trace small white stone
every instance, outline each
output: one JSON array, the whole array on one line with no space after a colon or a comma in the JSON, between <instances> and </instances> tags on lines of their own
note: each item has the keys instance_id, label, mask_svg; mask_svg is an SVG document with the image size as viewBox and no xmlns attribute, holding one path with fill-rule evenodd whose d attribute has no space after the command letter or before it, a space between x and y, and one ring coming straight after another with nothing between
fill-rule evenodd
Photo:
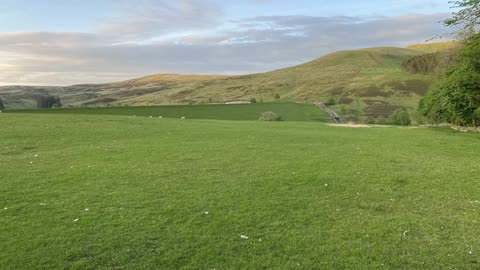
<instances>
[{"instance_id":1,"label":"small white stone","mask_svg":"<svg viewBox=\"0 0 480 270\"><path fill-rule=\"evenodd\" d=\"M41 203L38 205L42 206L46 206L48 204L44 203Z\"/></svg>"},{"instance_id":2,"label":"small white stone","mask_svg":"<svg viewBox=\"0 0 480 270\"><path fill-rule=\"evenodd\" d=\"M77 219L73 220L73 222L75 222L79 221L78 217Z\"/></svg>"},{"instance_id":3,"label":"small white stone","mask_svg":"<svg viewBox=\"0 0 480 270\"><path fill-rule=\"evenodd\" d=\"M328 187L328 184L325 184L325 187Z\"/></svg>"},{"instance_id":4,"label":"small white stone","mask_svg":"<svg viewBox=\"0 0 480 270\"><path fill-rule=\"evenodd\" d=\"M89 208L86 208L85 211L88 212L89 210Z\"/></svg>"},{"instance_id":5,"label":"small white stone","mask_svg":"<svg viewBox=\"0 0 480 270\"><path fill-rule=\"evenodd\" d=\"M249 239L249 237L245 235L244 235L239 236L243 239Z\"/></svg>"},{"instance_id":6,"label":"small white stone","mask_svg":"<svg viewBox=\"0 0 480 270\"><path fill-rule=\"evenodd\" d=\"M37 158L39 155L37 154L33 157Z\"/></svg>"},{"instance_id":7,"label":"small white stone","mask_svg":"<svg viewBox=\"0 0 480 270\"><path fill-rule=\"evenodd\" d=\"M8 210L7 206L6 208L5 206L4 210Z\"/></svg>"},{"instance_id":8,"label":"small white stone","mask_svg":"<svg viewBox=\"0 0 480 270\"><path fill-rule=\"evenodd\" d=\"M203 213L206 215L208 215L210 213L207 211Z\"/></svg>"}]
</instances>

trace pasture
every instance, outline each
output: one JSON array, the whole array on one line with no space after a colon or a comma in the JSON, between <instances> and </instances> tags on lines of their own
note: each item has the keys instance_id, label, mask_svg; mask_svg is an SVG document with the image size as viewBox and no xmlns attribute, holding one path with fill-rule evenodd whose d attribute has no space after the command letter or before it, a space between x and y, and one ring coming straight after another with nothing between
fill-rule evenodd
<instances>
[{"instance_id":1,"label":"pasture","mask_svg":"<svg viewBox=\"0 0 480 270\"><path fill-rule=\"evenodd\" d=\"M157 118L83 114L1 113L0 124L3 128L0 134L0 269L478 269L480 265L480 195L478 154L480 150L480 134L461 133L446 129L404 128L399 127L359 129L332 127L313 122L276 122L161 119Z\"/></svg>"},{"instance_id":2,"label":"pasture","mask_svg":"<svg viewBox=\"0 0 480 270\"><path fill-rule=\"evenodd\" d=\"M311 104L291 103L267 103L245 104L230 105L220 104L198 105L174 105L152 106L113 107L74 108L69 108L21 110L12 110L4 112L23 113L38 113L61 114L83 114L106 115L118 115L163 117L168 118L180 118L185 117L189 119L235 120L258 120L262 113L268 111L272 111L281 116L284 121L314 121L331 122L329 115Z\"/></svg>"}]
</instances>

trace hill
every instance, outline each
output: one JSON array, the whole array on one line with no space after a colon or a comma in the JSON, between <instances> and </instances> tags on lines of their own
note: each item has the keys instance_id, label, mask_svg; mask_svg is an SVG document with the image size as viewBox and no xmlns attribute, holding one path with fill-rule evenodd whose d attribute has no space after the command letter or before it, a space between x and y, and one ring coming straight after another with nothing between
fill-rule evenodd
<instances>
[{"instance_id":1,"label":"hill","mask_svg":"<svg viewBox=\"0 0 480 270\"><path fill-rule=\"evenodd\" d=\"M237 76L165 75L155 75L116 83L93 85L79 85L64 87L0 87L0 95L9 108L29 108L34 103L32 97L46 92L60 95L64 105L78 106L133 105L140 106L144 105L218 103L230 100L247 100L254 97L265 102L276 101L279 95L281 101L324 101L330 98L335 98L339 104L338 108L347 112L373 116L386 115L401 107L409 109L415 108L420 97L425 94L433 76L408 73L402 69L402 63L411 57L425 54L425 52L416 50L386 47L336 52L301 65L265 73Z\"/></svg>"},{"instance_id":2,"label":"hill","mask_svg":"<svg viewBox=\"0 0 480 270\"><path fill-rule=\"evenodd\" d=\"M462 45L460 44L462 43L455 41L452 41L448 42L444 42L428 43L412 45L407 47L409 49L426 52L429 53L433 53L447 51L451 49L454 49Z\"/></svg>"},{"instance_id":3,"label":"hill","mask_svg":"<svg viewBox=\"0 0 480 270\"><path fill-rule=\"evenodd\" d=\"M351 129L306 122L282 122L189 120L97 115L4 114L0 115L0 126L5 127L0 134L0 235L1 249L0 264L2 269L303 269L477 269L480 238L478 231L479 197L478 172L479 134L455 132L448 129L408 128L385 128Z\"/></svg>"}]
</instances>

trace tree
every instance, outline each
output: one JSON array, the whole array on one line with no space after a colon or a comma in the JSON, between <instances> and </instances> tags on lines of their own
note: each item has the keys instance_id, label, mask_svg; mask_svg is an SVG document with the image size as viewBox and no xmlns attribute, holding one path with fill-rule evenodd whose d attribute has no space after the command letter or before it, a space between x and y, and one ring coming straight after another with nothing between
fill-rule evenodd
<instances>
[{"instance_id":1,"label":"tree","mask_svg":"<svg viewBox=\"0 0 480 270\"><path fill-rule=\"evenodd\" d=\"M400 110L396 110L390 117L390 123L394 125L396 125L407 126L411 124L411 120L410 116L408 112L402 109L398 109Z\"/></svg>"},{"instance_id":2,"label":"tree","mask_svg":"<svg viewBox=\"0 0 480 270\"><path fill-rule=\"evenodd\" d=\"M425 118L426 122L438 123L443 122L465 126L471 125L475 126L480 125L480 34L476 34L469 38L459 53L457 63L451 66L444 72L442 76L432 87L424 99L422 99L419 105L419 114Z\"/></svg>"},{"instance_id":3,"label":"tree","mask_svg":"<svg viewBox=\"0 0 480 270\"><path fill-rule=\"evenodd\" d=\"M0 110L5 109L5 107L3 102L1 98L0 99Z\"/></svg>"},{"instance_id":4,"label":"tree","mask_svg":"<svg viewBox=\"0 0 480 270\"><path fill-rule=\"evenodd\" d=\"M455 63L446 69L440 78L431 88L425 98L420 101L419 106L419 114L423 117L425 121L434 123L445 122L458 125L480 125L480 33L477 32L480 25L480 0L464 0L451 2L455 7L461 10L453 14L453 17L444 21L445 26L463 26L460 33L463 40L463 46L459 51Z\"/></svg>"},{"instance_id":5,"label":"tree","mask_svg":"<svg viewBox=\"0 0 480 270\"><path fill-rule=\"evenodd\" d=\"M461 26L460 37L463 42L463 46L458 52L455 61L446 69L438 80L433 85L427 94L419 103L419 114L424 122L438 123L443 122L457 125L466 126L472 125L475 126L480 125L480 35L479 31L480 23L480 0L464 0L451 2L459 11L453 14L453 17L444 21L445 26Z\"/></svg>"},{"instance_id":6,"label":"tree","mask_svg":"<svg viewBox=\"0 0 480 270\"><path fill-rule=\"evenodd\" d=\"M275 94L274 98L278 100L279 98L280 100L280 96L277 92L277 94Z\"/></svg>"},{"instance_id":7,"label":"tree","mask_svg":"<svg viewBox=\"0 0 480 270\"><path fill-rule=\"evenodd\" d=\"M449 27L456 26L462 27L461 34L465 34L469 36L478 32L480 24L480 0L462 0L460 1L450 1L451 4L453 4L453 8L457 8L461 10L454 13L452 18L447 19L443 22L445 26Z\"/></svg>"},{"instance_id":8,"label":"tree","mask_svg":"<svg viewBox=\"0 0 480 270\"><path fill-rule=\"evenodd\" d=\"M60 97L57 96L57 97L49 95L43 95L37 97L37 108L44 108L61 107L62 105L60 98Z\"/></svg>"}]
</instances>

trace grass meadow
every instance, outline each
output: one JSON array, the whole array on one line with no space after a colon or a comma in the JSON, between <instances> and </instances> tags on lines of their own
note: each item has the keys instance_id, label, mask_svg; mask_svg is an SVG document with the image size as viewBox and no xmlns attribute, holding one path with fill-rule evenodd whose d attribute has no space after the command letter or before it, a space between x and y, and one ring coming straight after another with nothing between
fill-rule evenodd
<instances>
[{"instance_id":1,"label":"grass meadow","mask_svg":"<svg viewBox=\"0 0 480 270\"><path fill-rule=\"evenodd\" d=\"M480 134L460 133L448 129L402 128L397 127L360 129L333 127L313 122L284 122L187 120L123 116L1 113L0 124L3 128L0 136L0 269L476 269L480 268L480 198L479 171Z\"/></svg>"},{"instance_id":2,"label":"grass meadow","mask_svg":"<svg viewBox=\"0 0 480 270\"><path fill-rule=\"evenodd\" d=\"M258 120L263 112L272 111L281 116L283 121L314 121L331 122L329 115L312 104L290 103L285 102L283 103L265 103L247 104L227 105L223 104L197 105L174 105L152 106L114 107L78 108L67 108L47 109L41 110L37 109L29 110L12 110L4 112L23 113L38 113L61 114L79 114L112 115L146 116L172 118L204 119L221 120Z\"/></svg>"}]
</instances>

